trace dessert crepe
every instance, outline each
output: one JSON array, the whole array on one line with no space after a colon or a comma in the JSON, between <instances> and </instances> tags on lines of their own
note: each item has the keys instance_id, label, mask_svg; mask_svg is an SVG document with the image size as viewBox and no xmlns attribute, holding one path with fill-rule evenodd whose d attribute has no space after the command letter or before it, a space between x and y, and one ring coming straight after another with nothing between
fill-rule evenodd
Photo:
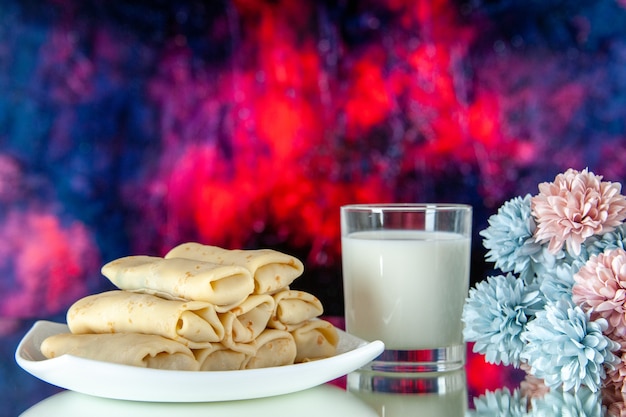
<instances>
[{"instance_id":1,"label":"dessert crepe","mask_svg":"<svg viewBox=\"0 0 626 417\"><path fill-rule=\"evenodd\" d=\"M224 328L212 304L200 301L187 301L169 300L148 294L137 293L116 290L88 296L77 301L69 309L67 315L67 322L71 332L75 334L94 333L131 333L154 334L178 341L191 348L202 348L210 346L210 342L220 342L224 336Z\"/></svg>"},{"instance_id":2,"label":"dessert crepe","mask_svg":"<svg viewBox=\"0 0 626 417\"><path fill-rule=\"evenodd\" d=\"M41 350L45 357L52 358L67 354L85 358L135 366L159 369L198 371L199 365L190 349L178 342L156 335L151 335L128 333L102 334L79 334L63 333L51 336L45 339L41 346Z\"/></svg>"},{"instance_id":3,"label":"dessert crepe","mask_svg":"<svg viewBox=\"0 0 626 417\"><path fill-rule=\"evenodd\" d=\"M322 304L318 298L306 292L297 290L283 290L273 295L275 306L273 314L268 323L268 327L283 330L291 331L303 325L306 321L319 316L323 313L323 308Z\"/></svg>"},{"instance_id":4,"label":"dessert crepe","mask_svg":"<svg viewBox=\"0 0 626 417\"><path fill-rule=\"evenodd\" d=\"M235 351L227 347L220 343L213 343L210 347L196 350L192 350L200 366L199 371L220 371L237 370L242 369L243 365L248 358L247 354L239 351ZM250 353L254 354L254 349L250 349Z\"/></svg>"},{"instance_id":5,"label":"dessert crepe","mask_svg":"<svg viewBox=\"0 0 626 417\"><path fill-rule=\"evenodd\" d=\"M166 259L157 257L139 255L120 258L105 264L102 268L102 274L120 289L146 293L160 296L164 298L203 301L215 304L218 311L224 311L242 302L254 289L254 281L249 271L244 267L233 265L218 265L213 263L181 258Z\"/></svg>"},{"instance_id":6,"label":"dessert crepe","mask_svg":"<svg viewBox=\"0 0 626 417\"><path fill-rule=\"evenodd\" d=\"M297 348L296 362L302 362L330 357L335 354L339 339L338 334L334 326L330 323L323 320L316 319L309 321L301 327L291 332L294 338Z\"/></svg>"},{"instance_id":7,"label":"dessert crepe","mask_svg":"<svg viewBox=\"0 0 626 417\"><path fill-rule=\"evenodd\" d=\"M255 340L256 350L254 355L249 356L248 359L244 364L243 369L250 369L263 368L293 364L296 357L296 345L293 337L289 332L272 329L267 329Z\"/></svg>"},{"instance_id":8,"label":"dessert crepe","mask_svg":"<svg viewBox=\"0 0 626 417\"><path fill-rule=\"evenodd\" d=\"M229 250L213 246L191 242L179 245L168 252L164 258L185 258L199 260L224 265L238 265L247 268L254 277L255 285L254 293L259 294L271 293L287 286L303 273L304 267L301 261L294 257L271 249L241 250Z\"/></svg>"},{"instance_id":9,"label":"dessert crepe","mask_svg":"<svg viewBox=\"0 0 626 417\"><path fill-rule=\"evenodd\" d=\"M274 310L274 299L269 295L251 295L240 305L225 313L218 314L224 328L224 337L222 343L226 346L237 350L241 349L240 344L246 344L255 340L265 329Z\"/></svg>"}]
</instances>

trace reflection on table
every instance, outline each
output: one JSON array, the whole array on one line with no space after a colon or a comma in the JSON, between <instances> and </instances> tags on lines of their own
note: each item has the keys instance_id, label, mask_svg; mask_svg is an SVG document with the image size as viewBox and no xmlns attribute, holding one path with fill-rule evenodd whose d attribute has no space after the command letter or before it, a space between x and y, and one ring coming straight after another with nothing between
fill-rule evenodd
<instances>
[{"instance_id":1,"label":"reflection on table","mask_svg":"<svg viewBox=\"0 0 626 417\"><path fill-rule=\"evenodd\" d=\"M45 399L24 412L21 417L45 417L59 415L66 417L83 416L148 416L153 417L178 415L195 416L218 415L222 417L254 415L258 417L268 416L277 417L310 416L341 417L350 416L369 417L384 416L388 417L409 415L463 417L468 407L467 382L465 369L452 372L435 374L405 375L388 375L354 372L343 381L348 386L339 388L340 382L327 384L291 394L251 400L204 403L157 403L116 400L94 397L70 391L65 391Z\"/></svg>"},{"instance_id":2,"label":"reflection on table","mask_svg":"<svg viewBox=\"0 0 626 417\"><path fill-rule=\"evenodd\" d=\"M405 374L393 374L359 370L333 382L291 394L250 400L198 403L157 403L117 400L95 397L70 391L60 392L34 405L23 413L22 417L61 415L65 417L82 416L149 416L153 417L179 415L192 416L218 415L222 417L254 415L258 417L269 416L276 417L296 415L300 417L317 416L402 417L412 415L423 417L446 417L509 416L552 416L573 415L602 417L605 411L601 408L599 396L582 390L576 394L551 393L539 400L532 399L533 413L526 413L525 406L529 400L521 396L519 387L504 386L493 390L487 390L478 395L472 395L468 385L468 367L454 371L435 373ZM511 371L501 367L504 373Z\"/></svg>"},{"instance_id":3,"label":"reflection on table","mask_svg":"<svg viewBox=\"0 0 626 417\"><path fill-rule=\"evenodd\" d=\"M390 417L398 417L411 415L428 417L440 416L463 417L468 409L468 400L467 382L465 368L456 371L444 372L428 372L416 374L409 374L403 373L397 374L376 372L364 370L351 373L347 378L347 391L365 402L381 416Z\"/></svg>"},{"instance_id":4,"label":"reflection on table","mask_svg":"<svg viewBox=\"0 0 626 417\"><path fill-rule=\"evenodd\" d=\"M203 416L238 417L244 416L267 417L306 417L310 416L341 417L351 416L376 417L376 412L350 393L336 386L326 384L306 390L286 395L249 400L203 403L157 403L117 400L94 397L70 391L65 391L48 398L25 411L20 417L41 417L58 416L71 417L98 416L137 417L145 416L156 417L169 417L183 415L187 417Z\"/></svg>"},{"instance_id":5,"label":"reflection on table","mask_svg":"<svg viewBox=\"0 0 626 417\"><path fill-rule=\"evenodd\" d=\"M598 395L581 389L577 394L553 392L539 399L523 398L518 387L502 387L473 396L468 388L467 368L455 371L440 373L405 374L387 374L368 371L356 371L339 380L306 390L285 395L250 400L198 403L158 403L118 400L95 397L70 391L62 391L34 405L23 413L22 417L54 416L61 415L65 417L81 416L148 416L153 417L179 415L190 417L197 416L218 415L222 417L254 415L258 417L270 416L276 417L297 415L299 417L316 416L402 417L412 415L423 417L534 416L554 416L571 415L600 417L606 415ZM526 404L532 404L533 408L531 414L526 412Z\"/></svg>"}]
</instances>

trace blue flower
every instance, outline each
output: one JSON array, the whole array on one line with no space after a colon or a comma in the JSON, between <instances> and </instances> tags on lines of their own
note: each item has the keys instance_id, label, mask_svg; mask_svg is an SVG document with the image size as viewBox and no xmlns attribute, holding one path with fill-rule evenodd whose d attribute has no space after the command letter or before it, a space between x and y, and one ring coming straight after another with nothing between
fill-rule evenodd
<instances>
[{"instance_id":1,"label":"blue flower","mask_svg":"<svg viewBox=\"0 0 626 417\"><path fill-rule=\"evenodd\" d=\"M494 263L497 268L504 272L514 272L527 281L532 281L535 275L554 266L557 260L564 256L564 251L554 254L549 252L547 246L535 241L534 233L536 229L535 219L531 214L531 197L528 193L524 198L516 197L503 204L499 209L497 214L491 216L488 220L489 226L479 233L483 238L483 246L487 249L486 260Z\"/></svg>"},{"instance_id":2,"label":"blue flower","mask_svg":"<svg viewBox=\"0 0 626 417\"><path fill-rule=\"evenodd\" d=\"M618 359L612 352L618 349L619 345L605 336L602 332L609 326L605 319L591 321L589 315L567 298L563 298L557 302L546 304L545 309L537 313L535 319L529 323L521 337L527 344L519 357L528 363L534 376L544 379L547 386L554 389L561 387L565 391L572 389L576 392L583 384L595 393L600 388L601 382L605 375L605 365L611 366L618 363Z\"/></svg>"},{"instance_id":3,"label":"blue flower","mask_svg":"<svg viewBox=\"0 0 626 417\"><path fill-rule=\"evenodd\" d=\"M583 386L577 392L565 391L558 389L552 389L544 396L540 398L532 398L529 416L533 417L556 416L597 417L602 417L604 411L602 405L601 391L594 392L588 388Z\"/></svg>"},{"instance_id":4,"label":"blue flower","mask_svg":"<svg viewBox=\"0 0 626 417\"><path fill-rule=\"evenodd\" d=\"M537 267L537 273L536 280L546 302L556 302L564 297L570 299L572 296L572 290L574 283L574 276L587 261L589 258L589 253L583 244L581 247L581 252L579 256L573 257L563 250L560 256L555 262L540 269Z\"/></svg>"},{"instance_id":5,"label":"blue flower","mask_svg":"<svg viewBox=\"0 0 626 417\"><path fill-rule=\"evenodd\" d=\"M599 235L590 236L585 243L585 246L588 252L586 259L584 261L588 260L591 255L595 255L602 253L608 249L615 249L620 248L626 250L626 226L622 223L612 231Z\"/></svg>"},{"instance_id":6,"label":"blue flower","mask_svg":"<svg viewBox=\"0 0 626 417\"><path fill-rule=\"evenodd\" d=\"M515 389L512 394L506 387L495 391L488 391L484 394L474 399L474 406L475 410L468 410L466 415L470 417L502 416L511 417L519 417L526 416L527 400L521 396L519 389Z\"/></svg>"},{"instance_id":7,"label":"blue flower","mask_svg":"<svg viewBox=\"0 0 626 417\"><path fill-rule=\"evenodd\" d=\"M504 272L513 272L518 273L525 279L532 273L531 256L541 250L541 245L535 243L533 235L536 225L531 213L531 197L528 193L524 198L516 197L502 205L496 214L491 216L488 220L489 226L479 233L484 238L483 243L484 247L489 250L486 255L486 260L492 262Z\"/></svg>"},{"instance_id":8,"label":"blue flower","mask_svg":"<svg viewBox=\"0 0 626 417\"><path fill-rule=\"evenodd\" d=\"M521 336L528 321L532 319L537 312L543 308L544 303L537 285L528 284L510 273L489 278L485 281L477 283L475 288L471 289L465 304L462 318L465 324L464 335L466 341L474 342L474 351L485 355L485 360L490 363L519 366L520 362L520 354L524 346Z\"/></svg>"},{"instance_id":9,"label":"blue flower","mask_svg":"<svg viewBox=\"0 0 626 417\"><path fill-rule=\"evenodd\" d=\"M572 296L572 290L574 283L573 275L580 267L578 266L572 267L572 265L565 263L559 263L550 270L543 273L539 282L539 287L543 295L546 302L556 302L564 297L570 299Z\"/></svg>"},{"instance_id":10,"label":"blue flower","mask_svg":"<svg viewBox=\"0 0 626 417\"><path fill-rule=\"evenodd\" d=\"M555 254L551 253L546 245L542 245L539 250L531 255L530 258L529 264L532 271L535 275L535 279L541 279L541 276L547 273L554 273L554 269L560 265L568 263L567 254L565 250L562 250Z\"/></svg>"}]
</instances>

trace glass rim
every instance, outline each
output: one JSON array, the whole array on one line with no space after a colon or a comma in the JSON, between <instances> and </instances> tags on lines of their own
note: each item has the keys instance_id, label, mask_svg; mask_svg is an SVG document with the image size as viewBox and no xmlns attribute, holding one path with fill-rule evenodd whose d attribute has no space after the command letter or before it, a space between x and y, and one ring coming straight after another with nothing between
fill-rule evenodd
<instances>
[{"instance_id":1,"label":"glass rim","mask_svg":"<svg viewBox=\"0 0 626 417\"><path fill-rule=\"evenodd\" d=\"M351 204L343 205L339 208L343 211L379 211L383 210L392 211L423 211L436 209L442 211L465 211L472 210L473 206L463 203L366 203L362 204Z\"/></svg>"}]
</instances>

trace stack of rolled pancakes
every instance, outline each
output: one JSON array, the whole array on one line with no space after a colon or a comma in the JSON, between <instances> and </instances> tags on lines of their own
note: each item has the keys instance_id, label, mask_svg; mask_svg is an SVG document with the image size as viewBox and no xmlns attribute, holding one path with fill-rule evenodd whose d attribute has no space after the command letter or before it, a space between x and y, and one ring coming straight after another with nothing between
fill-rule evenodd
<instances>
[{"instance_id":1,"label":"stack of rolled pancakes","mask_svg":"<svg viewBox=\"0 0 626 417\"><path fill-rule=\"evenodd\" d=\"M245 250L230 250L194 243L185 243L174 248L163 257L131 256L120 258L103 266L102 272L119 290L90 295L75 302L67 312L67 321L70 332L51 336L44 340L41 349L45 357L51 358L66 354L129 365L161 369L215 371L273 367L329 357L335 354L339 335L331 323L318 318L323 312L322 304L316 297L306 292L289 289L289 285L303 273L303 265L297 258L271 249Z\"/></svg>"}]
</instances>

